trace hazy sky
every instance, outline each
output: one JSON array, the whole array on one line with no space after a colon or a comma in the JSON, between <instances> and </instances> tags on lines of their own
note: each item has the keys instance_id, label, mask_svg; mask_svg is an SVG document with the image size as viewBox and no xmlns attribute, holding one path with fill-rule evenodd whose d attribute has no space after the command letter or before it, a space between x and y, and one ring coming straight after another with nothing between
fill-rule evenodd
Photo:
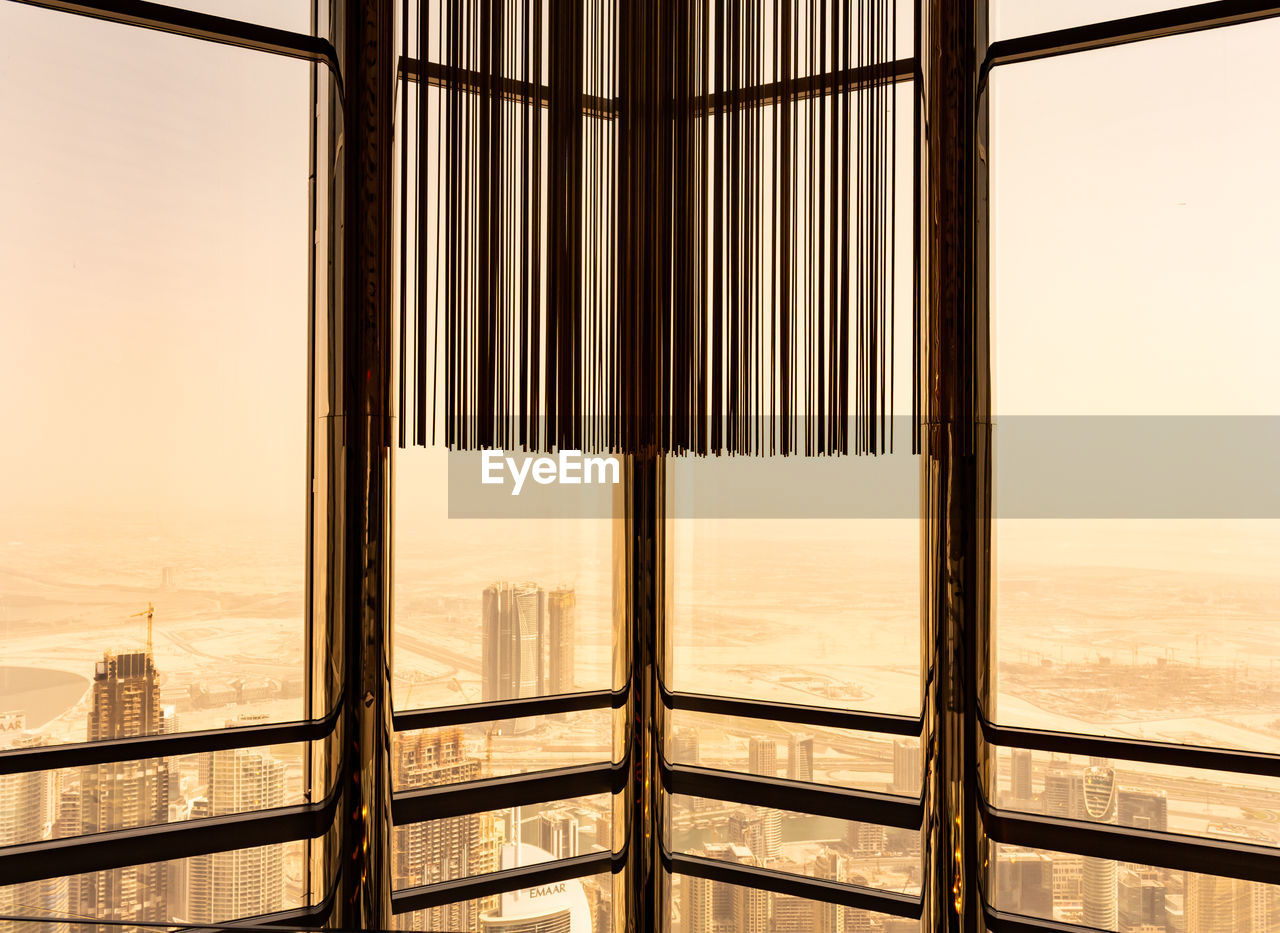
<instances>
[{"instance_id":1,"label":"hazy sky","mask_svg":"<svg viewBox=\"0 0 1280 933\"><path fill-rule=\"evenodd\" d=\"M139 512L281 510L300 519L305 489L307 282L308 68L305 63L4 2L0 4L0 119L7 128L0 160L0 268L5 307L0 319L0 405L6 440L0 471L0 511L24 504ZM203 6L244 14L263 5L244 2ZM273 0L277 13L306 5Z\"/></svg>"},{"instance_id":2,"label":"hazy sky","mask_svg":"<svg viewBox=\"0 0 1280 933\"><path fill-rule=\"evenodd\" d=\"M5 296L0 323L0 410L7 440L0 468L0 509L32 504L130 509L300 510L304 491L306 276L307 71L302 63L0 1L0 112L8 143L0 153L0 274ZM1280 70L1274 56L1280 25L1275 21L1001 69L992 78L992 244L998 410L1004 413L1256 413L1276 411L1273 349L1280 340L1276 216L1280 215L1280 126L1267 117ZM1139 0L1002 1L993 3L993 39L1167 6ZM202 2L198 8L305 29L305 2Z\"/></svg>"}]
</instances>

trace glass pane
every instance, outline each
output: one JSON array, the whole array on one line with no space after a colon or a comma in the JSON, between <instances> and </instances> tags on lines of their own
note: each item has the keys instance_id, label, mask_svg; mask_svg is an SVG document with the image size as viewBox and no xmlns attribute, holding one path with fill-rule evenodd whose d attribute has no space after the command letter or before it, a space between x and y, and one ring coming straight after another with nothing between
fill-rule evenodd
<instances>
[{"instance_id":1,"label":"glass pane","mask_svg":"<svg viewBox=\"0 0 1280 933\"><path fill-rule=\"evenodd\" d=\"M1100 806L1107 822L1140 828L1265 845L1280 845L1276 827L1280 812L1280 781L1271 778L1165 765L1050 754L1028 749L997 749L997 806L1033 813L1043 813L1077 819L1091 818L1085 808L1085 781L1107 788L1106 802ZM1101 775L1107 779L1100 785L1093 776Z\"/></svg>"},{"instance_id":2,"label":"glass pane","mask_svg":"<svg viewBox=\"0 0 1280 933\"><path fill-rule=\"evenodd\" d=\"M684 875L675 875L670 918L673 930L682 933L714 933L725 929L745 933L841 933L848 931L874 931L878 933L920 933L920 922L859 909L835 905Z\"/></svg>"},{"instance_id":3,"label":"glass pane","mask_svg":"<svg viewBox=\"0 0 1280 933\"><path fill-rule=\"evenodd\" d=\"M398 733L393 741L394 783L397 790L429 786L592 763L610 761L612 753L612 710L602 709Z\"/></svg>"},{"instance_id":4,"label":"glass pane","mask_svg":"<svg viewBox=\"0 0 1280 933\"><path fill-rule=\"evenodd\" d=\"M395 602L395 700L399 710L608 688L612 681L612 519L454 519L448 518L446 453L415 447L398 453L396 505Z\"/></svg>"},{"instance_id":5,"label":"glass pane","mask_svg":"<svg viewBox=\"0 0 1280 933\"><path fill-rule=\"evenodd\" d=\"M673 688L684 691L908 714L919 713L921 692L919 668L919 522L910 520L677 519L674 532Z\"/></svg>"},{"instance_id":6,"label":"glass pane","mask_svg":"<svg viewBox=\"0 0 1280 933\"><path fill-rule=\"evenodd\" d=\"M300 743L232 750L15 774L0 775L0 846L205 818L303 803L304 748Z\"/></svg>"},{"instance_id":7,"label":"glass pane","mask_svg":"<svg viewBox=\"0 0 1280 933\"><path fill-rule=\"evenodd\" d=\"M1146 933L1225 933L1229 931L1280 932L1280 887L1258 883L1055 852L992 843L992 860L996 909L1110 931L1142 931Z\"/></svg>"},{"instance_id":8,"label":"glass pane","mask_svg":"<svg viewBox=\"0 0 1280 933\"><path fill-rule=\"evenodd\" d=\"M304 843L293 842L228 851L172 861L147 863L115 869L0 888L0 915L52 918L47 922L18 927L25 933L77 933L63 925L68 918L101 920L106 924L218 923L303 907Z\"/></svg>"},{"instance_id":9,"label":"glass pane","mask_svg":"<svg viewBox=\"0 0 1280 933\"><path fill-rule=\"evenodd\" d=\"M466 931L481 930L494 933L516 933L520 931L566 931L572 933L608 933L611 929L613 875L600 874L553 884L521 889L489 898L460 902L426 910L413 911L397 917L397 929L436 931ZM520 864L533 864L535 859Z\"/></svg>"},{"instance_id":10,"label":"glass pane","mask_svg":"<svg viewBox=\"0 0 1280 933\"><path fill-rule=\"evenodd\" d=\"M393 829L393 886L396 890L488 873L507 868L611 850L612 798L604 794L425 821Z\"/></svg>"},{"instance_id":11,"label":"glass pane","mask_svg":"<svg viewBox=\"0 0 1280 933\"><path fill-rule=\"evenodd\" d=\"M307 380L308 64L7 2L0 6L0 55L7 71L0 92L0 117L25 144L6 146L0 159L5 222L0 229L0 274L8 299L0 324L0 395L12 401L0 416L8 454L0 465L0 627L6 648L0 674L0 707L45 744L221 726L241 717L288 721L302 716ZM119 697L137 689L143 697L138 718L117 717Z\"/></svg>"},{"instance_id":12,"label":"glass pane","mask_svg":"<svg viewBox=\"0 0 1280 933\"><path fill-rule=\"evenodd\" d=\"M989 40L995 41L1176 8L1190 4L1180 3L1175 0L990 0Z\"/></svg>"},{"instance_id":13,"label":"glass pane","mask_svg":"<svg viewBox=\"0 0 1280 933\"><path fill-rule=\"evenodd\" d=\"M913 797L919 795L922 772L920 739L902 739L875 733L807 726L676 710L668 715L667 756L674 763L844 787L888 792Z\"/></svg>"},{"instance_id":14,"label":"glass pane","mask_svg":"<svg viewBox=\"0 0 1280 933\"><path fill-rule=\"evenodd\" d=\"M1280 184L1270 155L1280 143L1280 129L1257 116L1270 104L1265 88L1280 78L1274 50L1280 23L1268 21L1003 68L993 74L991 106L991 283L997 435L1044 416L1066 416L1086 431L1101 430L1112 416L1134 416L1135 431L1187 430L1184 450L1215 449L1194 432L1240 417L1270 433L1280 381L1267 348L1280 338L1280 320L1269 311L1275 291L1273 215L1280 206ZM1270 518L1215 518L1197 512L1194 479L1185 481L1186 516L1152 521L1104 514L998 519L993 564L998 670L996 716L1011 724L1223 747L1279 751L1275 628L1280 597L1280 522ZM1001 458L997 446L997 509L1001 500Z\"/></svg>"},{"instance_id":15,"label":"glass pane","mask_svg":"<svg viewBox=\"0 0 1280 933\"><path fill-rule=\"evenodd\" d=\"M921 833L916 831L763 807L756 807L682 795L672 795L669 813L673 851L813 877L820 877L908 893L919 893L921 877Z\"/></svg>"},{"instance_id":16,"label":"glass pane","mask_svg":"<svg viewBox=\"0 0 1280 933\"><path fill-rule=\"evenodd\" d=\"M311 2L307 0L230 0L178 0L170 5L203 13L207 13L242 21L305 34L311 34Z\"/></svg>"}]
</instances>

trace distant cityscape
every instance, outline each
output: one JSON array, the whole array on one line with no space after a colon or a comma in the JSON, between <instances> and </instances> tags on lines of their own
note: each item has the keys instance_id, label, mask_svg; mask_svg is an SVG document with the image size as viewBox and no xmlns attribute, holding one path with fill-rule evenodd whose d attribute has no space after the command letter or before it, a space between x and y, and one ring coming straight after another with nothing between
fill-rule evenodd
<instances>
[{"instance_id":1,"label":"distant cityscape","mask_svg":"<svg viewBox=\"0 0 1280 933\"><path fill-rule=\"evenodd\" d=\"M440 640L400 618L407 644L399 703L411 709L418 684L432 688L416 705L503 700L571 692L599 680L602 600L595 590L585 621L578 588L527 582L475 583L468 595L432 593L415 605L441 627ZM0 777L0 846L276 807L302 800L302 747L278 746ZM115 931L146 923L213 923L295 907L305 896L304 847L292 843L0 888L0 914L32 918L0 923L5 933ZM991 850L989 892L1000 910L1127 933L1270 933L1280 929L1280 900L1275 887L1120 862L1000 845ZM28 731L23 709L0 709L0 744L39 746L85 738L92 741L274 720L303 692L302 677L286 664L220 675L219 656L202 654L192 628L165 627L167 643L206 659L173 678L150 649L104 650L79 679L64 665L58 690L77 692L47 726ZM1280 792L1260 780L1224 786L1224 775L1005 750L997 757L992 792L998 807L1110 824L1275 845L1280 838ZM678 796L670 801L668 833L675 849L689 854L914 895L922 886L920 832ZM1025 651L999 665L1002 692L1061 714L1105 720L1107 702L1154 720L1167 694L1193 696L1198 717L1159 728L1185 728L1187 740L1211 745L1208 728L1237 728L1234 712L1250 693L1269 704L1274 683L1264 663L1236 669L1191 657L1132 658L1114 651L1093 658L1053 659ZM921 791L922 744L870 734L677 712L670 722L668 753L679 763L915 797ZM399 890L613 847L612 800L606 795L428 821L393 830L393 884ZM392 752L396 788L425 787L609 758L612 720L579 715L530 717L399 735ZM918 926L897 918L678 875L671 910L672 933L906 932ZM606 875L414 912L398 918L403 929L489 933L603 933L611 928L611 881ZM916 679L909 666L884 662L863 682L804 653L773 663L709 649L693 658L706 670L716 663L762 695L859 705L869 698L908 696ZM700 608L698 637L737 646L745 641L733 627L752 599L739 591L741 605ZM175 573L165 568L160 593L176 590Z\"/></svg>"}]
</instances>

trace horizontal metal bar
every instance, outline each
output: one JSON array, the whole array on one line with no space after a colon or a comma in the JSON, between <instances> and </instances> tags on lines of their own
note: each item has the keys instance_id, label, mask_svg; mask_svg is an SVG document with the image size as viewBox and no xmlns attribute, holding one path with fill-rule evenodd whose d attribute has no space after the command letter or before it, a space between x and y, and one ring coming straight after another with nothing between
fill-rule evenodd
<instances>
[{"instance_id":1,"label":"horizontal metal bar","mask_svg":"<svg viewBox=\"0 0 1280 933\"><path fill-rule=\"evenodd\" d=\"M1280 884L1280 849L1249 843L1189 837L1171 833L1035 814L1024 814L991 807L979 793L980 810L986 834L995 842L1111 860L1273 884Z\"/></svg>"},{"instance_id":2,"label":"horizontal metal bar","mask_svg":"<svg viewBox=\"0 0 1280 933\"><path fill-rule=\"evenodd\" d=\"M508 77L489 77L478 71L428 61L426 68L426 80L429 85L471 93L479 93L488 89L492 83L496 85L499 95L506 100L530 103L536 100L545 107L550 103L550 90L548 86ZM613 98L582 94L582 113L592 116L614 117L617 105ZM417 83L422 79L422 63L420 59L402 56L399 63L399 73L402 80Z\"/></svg>"},{"instance_id":3,"label":"horizontal metal bar","mask_svg":"<svg viewBox=\"0 0 1280 933\"><path fill-rule=\"evenodd\" d=\"M853 730L919 738L923 727L922 717L839 709L828 707L773 702L671 691L663 688L661 696L668 709L815 726Z\"/></svg>"},{"instance_id":4,"label":"horizontal metal bar","mask_svg":"<svg viewBox=\"0 0 1280 933\"><path fill-rule=\"evenodd\" d=\"M691 98L689 105L695 115L705 115L728 110L772 105L783 99L801 100L833 93L853 92L884 84L892 84L915 79L918 68L917 60L913 57L827 72L714 93Z\"/></svg>"},{"instance_id":5,"label":"horizontal metal bar","mask_svg":"<svg viewBox=\"0 0 1280 933\"><path fill-rule=\"evenodd\" d=\"M172 34L309 61L327 66L341 86L340 69L335 49L328 39L142 0L11 0L40 8L80 15L111 22L152 29Z\"/></svg>"},{"instance_id":6,"label":"horizontal metal bar","mask_svg":"<svg viewBox=\"0 0 1280 933\"><path fill-rule=\"evenodd\" d=\"M454 784L399 791L392 794L392 821L396 826L536 803L556 801L588 795L619 792L625 784L626 767L606 762L530 773L496 777Z\"/></svg>"},{"instance_id":7,"label":"horizontal metal bar","mask_svg":"<svg viewBox=\"0 0 1280 933\"><path fill-rule=\"evenodd\" d=\"M1000 911L993 908L984 900L983 909L987 930L991 933L1111 933L1097 928L1032 917Z\"/></svg>"},{"instance_id":8,"label":"horizontal metal bar","mask_svg":"<svg viewBox=\"0 0 1280 933\"><path fill-rule=\"evenodd\" d=\"M116 740L0 750L0 775L90 766L115 762L156 758L319 740L331 733L337 721L337 710L324 719L226 728L182 733L124 738Z\"/></svg>"},{"instance_id":9,"label":"horizontal metal bar","mask_svg":"<svg viewBox=\"0 0 1280 933\"><path fill-rule=\"evenodd\" d=\"M776 893L912 919L920 919L923 904L919 896L791 874L774 870L691 855L664 852L662 858L666 871L721 883L766 890Z\"/></svg>"},{"instance_id":10,"label":"horizontal metal bar","mask_svg":"<svg viewBox=\"0 0 1280 933\"><path fill-rule=\"evenodd\" d=\"M621 708L625 703L628 692L602 690L576 693L418 709L393 713L393 728L398 732L411 730L436 728L516 718L600 709Z\"/></svg>"},{"instance_id":11,"label":"horizontal metal bar","mask_svg":"<svg viewBox=\"0 0 1280 933\"><path fill-rule=\"evenodd\" d=\"M1145 40L1185 34L1203 30L1252 22L1280 15L1280 5L1258 0L1217 0L1209 2L1003 40L990 44L979 74L979 88L983 87L992 68L997 66L1043 59L1077 52L1097 50Z\"/></svg>"},{"instance_id":12,"label":"horizontal metal bar","mask_svg":"<svg viewBox=\"0 0 1280 933\"><path fill-rule=\"evenodd\" d=\"M1280 755L1120 738L1074 734L996 725L980 712L979 719L986 740L993 745L1091 757L1098 757L1274 777L1280 777Z\"/></svg>"},{"instance_id":13,"label":"horizontal metal bar","mask_svg":"<svg viewBox=\"0 0 1280 933\"><path fill-rule=\"evenodd\" d=\"M759 806L909 829L919 829L923 821L923 803L921 798L911 798L882 793L816 785L804 782L682 765L673 765L663 762L663 782L668 792L754 806Z\"/></svg>"},{"instance_id":14,"label":"horizontal metal bar","mask_svg":"<svg viewBox=\"0 0 1280 933\"><path fill-rule=\"evenodd\" d=\"M339 797L334 793L321 802L193 820L47 840L0 848L0 876L6 885L184 858L218 852L318 838L331 826Z\"/></svg>"},{"instance_id":15,"label":"horizontal metal bar","mask_svg":"<svg viewBox=\"0 0 1280 933\"><path fill-rule=\"evenodd\" d=\"M624 861L608 850L566 859L492 872L461 879L442 882L395 891L392 895L392 913L399 914L469 900L488 897L521 888L537 887L562 881L620 870Z\"/></svg>"}]
</instances>

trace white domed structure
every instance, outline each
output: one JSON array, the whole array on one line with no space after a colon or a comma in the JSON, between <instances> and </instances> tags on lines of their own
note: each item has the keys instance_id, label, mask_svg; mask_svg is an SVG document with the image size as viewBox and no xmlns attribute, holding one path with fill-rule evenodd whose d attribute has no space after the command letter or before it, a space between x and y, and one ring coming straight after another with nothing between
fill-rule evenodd
<instances>
[{"instance_id":1,"label":"white domed structure","mask_svg":"<svg viewBox=\"0 0 1280 933\"><path fill-rule=\"evenodd\" d=\"M480 921L482 933L592 933L590 908L580 880L572 879L549 884L503 893L497 907L481 914ZM506 869L551 861L553 855L538 847L522 842L501 846L501 868Z\"/></svg>"}]
</instances>

